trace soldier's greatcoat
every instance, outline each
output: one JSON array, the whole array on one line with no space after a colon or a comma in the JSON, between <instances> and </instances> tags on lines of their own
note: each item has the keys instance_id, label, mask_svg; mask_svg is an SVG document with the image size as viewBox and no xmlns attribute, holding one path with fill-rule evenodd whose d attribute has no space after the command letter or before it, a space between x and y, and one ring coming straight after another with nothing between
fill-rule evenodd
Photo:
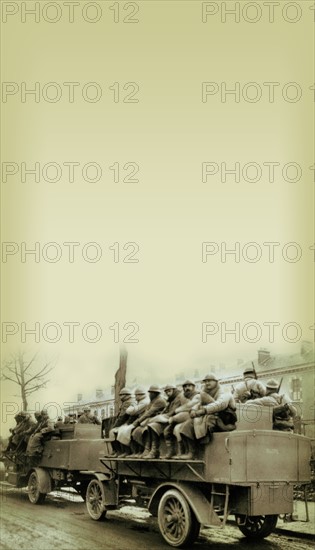
<instances>
[{"instance_id":1,"label":"soldier's greatcoat","mask_svg":"<svg viewBox=\"0 0 315 550\"><path fill-rule=\"evenodd\" d=\"M132 437L135 441L141 445L143 445L143 433L147 430L147 426L151 419L158 414L163 412L167 405L166 401L160 394L156 394L158 395L153 399L146 408L144 413L137 419L136 424L137 426L133 432Z\"/></svg>"}]
</instances>

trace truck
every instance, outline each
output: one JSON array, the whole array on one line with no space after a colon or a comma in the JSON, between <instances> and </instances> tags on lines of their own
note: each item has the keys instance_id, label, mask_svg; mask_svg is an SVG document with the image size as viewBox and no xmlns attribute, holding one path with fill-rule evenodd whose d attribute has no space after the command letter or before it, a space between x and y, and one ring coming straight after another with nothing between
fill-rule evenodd
<instances>
[{"instance_id":1,"label":"truck","mask_svg":"<svg viewBox=\"0 0 315 550\"><path fill-rule=\"evenodd\" d=\"M47 494L56 489L67 486L75 489L85 501L87 511L92 520L101 521L109 510L117 509L130 498L135 504L144 503L152 515L157 517L158 527L161 535L168 545L177 548L190 547L197 540L201 525L224 528L229 516L234 516L236 524L243 535L252 541L267 537L275 529L279 514L293 514L293 489L296 484L302 486L311 482L311 440L303 435L272 429L272 410L267 407L254 407L249 403L238 405L238 417L237 428L230 432L215 432L208 443L198 446L196 458L192 460L159 458L153 459L125 457L111 457L112 448L110 439L102 435L100 426L89 424L73 424L60 428L58 435L45 442L43 453L35 462L28 456L5 458L6 480L17 487L28 486L28 497L31 503L37 505L43 503Z\"/></svg>"}]
</instances>

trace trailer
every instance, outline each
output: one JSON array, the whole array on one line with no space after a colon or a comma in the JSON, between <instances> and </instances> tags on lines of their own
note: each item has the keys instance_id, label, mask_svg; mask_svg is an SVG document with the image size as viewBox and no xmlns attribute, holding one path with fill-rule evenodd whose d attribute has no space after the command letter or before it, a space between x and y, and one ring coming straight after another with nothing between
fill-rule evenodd
<instances>
[{"instance_id":1,"label":"trailer","mask_svg":"<svg viewBox=\"0 0 315 550\"><path fill-rule=\"evenodd\" d=\"M29 499L34 504L40 504L51 490L67 485L73 487L85 500L88 513L93 520L98 521L104 518L108 510L117 509L129 498L138 504L145 503L153 516L157 517L160 533L169 545L177 548L190 547L197 538L201 525L223 528L229 516L233 515L240 531L248 538L254 540L266 537L274 530L279 515L293 513L293 486L307 484L311 481L310 461L311 455L311 440L305 436L272 430L272 411L266 408L253 408L250 404L238 405L238 422L236 431L214 433L211 441L198 447L196 460L169 459L111 458L111 440L100 437L100 426L77 424L71 428L60 432L60 439L52 439L46 442L42 456L37 465L23 464L8 471L8 480L19 486L28 484Z\"/></svg>"}]
</instances>

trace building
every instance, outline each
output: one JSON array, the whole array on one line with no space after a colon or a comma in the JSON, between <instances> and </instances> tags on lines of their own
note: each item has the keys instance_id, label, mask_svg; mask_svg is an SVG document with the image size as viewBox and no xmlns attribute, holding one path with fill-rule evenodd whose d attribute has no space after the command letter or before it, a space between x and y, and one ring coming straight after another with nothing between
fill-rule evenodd
<instances>
[{"instance_id":1,"label":"building","mask_svg":"<svg viewBox=\"0 0 315 550\"><path fill-rule=\"evenodd\" d=\"M113 386L104 390L100 388L96 389L94 394L83 398L83 394L78 394L77 401L70 404L64 409L64 414L67 415L70 413L74 413L78 417L78 413L82 412L85 407L88 406L91 408L91 413L98 417L101 420L109 417L114 416L114 388Z\"/></svg>"}]
</instances>

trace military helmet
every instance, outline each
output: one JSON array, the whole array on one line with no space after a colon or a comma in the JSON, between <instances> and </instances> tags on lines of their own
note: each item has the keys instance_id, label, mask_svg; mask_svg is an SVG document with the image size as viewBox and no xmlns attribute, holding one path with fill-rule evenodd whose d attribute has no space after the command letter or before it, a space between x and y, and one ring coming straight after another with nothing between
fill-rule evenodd
<instances>
[{"instance_id":1,"label":"military helmet","mask_svg":"<svg viewBox=\"0 0 315 550\"><path fill-rule=\"evenodd\" d=\"M269 380L268 380L266 384L266 388L271 389L277 390L279 388L279 384L276 379L271 379Z\"/></svg>"},{"instance_id":2,"label":"military helmet","mask_svg":"<svg viewBox=\"0 0 315 550\"><path fill-rule=\"evenodd\" d=\"M88 406L84 407L83 411L86 412L90 412L91 410L92 409ZM71 416L71 414L68 415Z\"/></svg>"},{"instance_id":3,"label":"military helmet","mask_svg":"<svg viewBox=\"0 0 315 550\"><path fill-rule=\"evenodd\" d=\"M202 382L213 381L218 381L218 380L215 374L211 373L209 374L207 374L202 381Z\"/></svg>"},{"instance_id":4,"label":"military helmet","mask_svg":"<svg viewBox=\"0 0 315 550\"><path fill-rule=\"evenodd\" d=\"M40 411L40 415L43 416L48 416L48 413L46 409L44 409Z\"/></svg>"},{"instance_id":5,"label":"military helmet","mask_svg":"<svg viewBox=\"0 0 315 550\"><path fill-rule=\"evenodd\" d=\"M41 416L41 412L39 411L35 411L34 415L36 419L37 418Z\"/></svg>"},{"instance_id":6,"label":"military helmet","mask_svg":"<svg viewBox=\"0 0 315 550\"><path fill-rule=\"evenodd\" d=\"M131 391L127 388L125 387L121 389L119 393L119 395L131 395Z\"/></svg>"},{"instance_id":7,"label":"military helmet","mask_svg":"<svg viewBox=\"0 0 315 550\"><path fill-rule=\"evenodd\" d=\"M243 374L244 376L248 374L254 374L255 372L255 368L253 366L249 366L244 369Z\"/></svg>"},{"instance_id":8,"label":"military helmet","mask_svg":"<svg viewBox=\"0 0 315 550\"><path fill-rule=\"evenodd\" d=\"M173 389L175 390L176 388L177 387L173 384L169 384L164 387L164 391L168 390Z\"/></svg>"},{"instance_id":9,"label":"military helmet","mask_svg":"<svg viewBox=\"0 0 315 550\"><path fill-rule=\"evenodd\" d=\"M145 395L146 393L145 389L141 387L137 387L134 392L135 395Z\"/></svg>"},{"instance_id":10,"label":"military helmet","mask_svg":"<svg viewBox=\"0 0 315 550\"><path fill-rule=\"evenodd\" d=\"M27 417L29 413L26 412L26 411L22 411L19 413L21 417Z\"/></svg>"},{"instance_id":11,"label":"military helmet","mask_svg":"<svg viewBox=\"0 0 315 550\"><path fill-rule=\"evenodd\" d=\"M160 393L161 393L162 390L160 389L158 385L153 384L153 385L150 386L148 390L149 392Z\"/></svg>"},{"instance_id":12,"label":"military helmet","mask_svg":"<svg viewBox=\"0 0 315 550\"><path fill-rule=\"evenodd\" d=\"M183 382L182 386L185 387L183 386L191 385L195 386L195 383L192 381L188 379L189 380L185 380L187 381Z\"/></svg>"},{"instance_id":13,"label":"military helmet","mask_svg":"<svg viewBox=\"0 0 315 550\"><path fill-rule=\"evenodd\" d=\"M20 419L23 415L20 413L22 412L18 412L14 417L16 421L19 417Z\"/></svg>"}]
</instances>

